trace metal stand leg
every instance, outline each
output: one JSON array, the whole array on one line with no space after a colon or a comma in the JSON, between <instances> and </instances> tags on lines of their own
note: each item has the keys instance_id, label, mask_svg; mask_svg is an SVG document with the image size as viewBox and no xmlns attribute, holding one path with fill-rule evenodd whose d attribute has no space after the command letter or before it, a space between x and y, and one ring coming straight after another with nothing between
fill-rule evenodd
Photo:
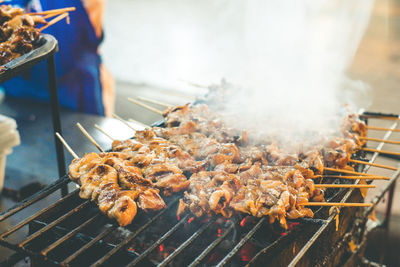
<instances>
[{"instance_id":1,"label":"metal stand leg","mask_svg":"<svg viewBox=\"0 0 400 267\"><path fill-rule=\"evenodd\" d=\"M392 205L393 203L393 199L396 182L394 183L393 183L389 190L388 194L388 198L386 208L384 221L382 222L381 226L384 230L384 234L381 253L380 258L380 263L383 264L385 255L387 250L386 249L387 244L389 239L389 230L390 224L389 226L390 221Z\"/></svg>"},{"instance_id":2,"label":"metal stand leg","mask_svg":"<svg viewBox=\"0 0 400 267\"><path fill-rule=\"evenodd\" d=\"M62 135L61 123L60 118L60 112L57 86L55 61L54 54L47 59L48 79L50 95L50 102L52 114L53 125L55 142L56 148L58 168L59 177L63 177L66 173L65 159L64 154L63 146L62 144L55 135L56 131ZM62 196L68 195L68 188L66 184L61 188Z\"/></svg>"}]
</instances>

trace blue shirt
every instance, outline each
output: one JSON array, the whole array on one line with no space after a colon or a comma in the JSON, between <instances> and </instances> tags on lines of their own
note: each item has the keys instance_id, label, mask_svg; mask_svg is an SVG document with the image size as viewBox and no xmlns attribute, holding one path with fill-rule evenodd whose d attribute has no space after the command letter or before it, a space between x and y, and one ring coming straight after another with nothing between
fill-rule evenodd
<instances>
[{"instance_id":1,"label":"blue shirt","mask_svg":"<svg viewBox=\"0 0 400 267\"><path fill-rule=\"evenodd\" d=\"M52 35L59 41L59 51L55 56L60 105L78 111L87 113L104 115L104 109L102 99L102 87L100 79L100 70L101 58L98 53L98 49L103 37L98 38L91 23L88 15L81 1L77 0L34 0L32 1L11 1L11 5L17 5L30 8L34 11L41 11L74 6L77 10L70 13L70 24L68 25L65 20L59 22L44 30L43 33L47 33ZM7 94L16 97L35 99L45 101L49 101L49 95L46 63L42 62L20 76L12 79L2 85L5 89Z\"/></svg>"}]
</instances>

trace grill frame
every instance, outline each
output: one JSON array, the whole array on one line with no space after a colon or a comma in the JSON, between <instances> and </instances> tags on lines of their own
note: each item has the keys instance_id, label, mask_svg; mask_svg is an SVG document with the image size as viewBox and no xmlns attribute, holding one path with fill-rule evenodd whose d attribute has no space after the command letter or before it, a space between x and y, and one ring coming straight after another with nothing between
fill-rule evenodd
<instances>
[{"instance_id":1,"label":"grill frame","mask_svg":"<svg viewBox=\"0 0 400 267\"><path fill-rule=\"evenodd\" d=\"M65 214L49 223L45 223L41 229L36 231L31 226L37 219L51 211L58 209L77 195L77 189L44 209L34 214L0 235L0 244L16 252L4 263L11 264L18 261L27 256L36 261L49 263L56 265L67 266L83 253L100 244L110 248L105 255L93 262L91 266L107 265L107 260L119 253L124 252L131 253L130 257L135 257L127 266L132 266L142 259L146 259L149 254L185 224L190 215L186 215L141 254L127 250L127 246L140 234L175 206L180 195L176 195L167 202L167 208L152 216L147 222L131 233L117 245L110 244L103 240L120 228L114 222L110 222L98 213L91 217L83 223L72 229L65 229L66 233L40 251L33 251L26 245L57 227L65 220L69 219L80 211L94 205L87 200L78 201L78 206L69 209ZM348 228L355 227L351 220L358 220L356 227L361 230L359 236L363 236L366 231L366 222L373 209L382 199L385 193L389 192L388 208L382 226L387 228L393 196L393 190L395 183L400 176L400 169L391 176L390 181L372 201L373 207L367 209L357 208L340 209L341 218L339 232L335 232L335 221L336 211L329 215L327 207L321 207L315 213L317 219L305 219L295 220L301 224L292 229L261 250L249 261L250 266L265 262L272 263L277 261L281 264L285 263L290 266L307 266L321 263L321 259L315 255L321 256L321 248L328 246L321 246L327 240L336 242L342 239ZM69 240L80 234L83 229L100 220L105 220L108 227L97 235L88 237L88 242L61 261L53 260L49 254ZM6 211L0 214L0 222L12 217L26 208L60 190L71 182L68 177L64 176L37 193ZM213 216L209 221L203 224L190 235L173 253L169 254L159 266L164 266L168 264L199 237L217 220L217 216ZM266 221L265 217L257 220L254 226L234 246L216 266L225 266L256 233ZM216 238L201 252L195 258L189 266L196 266L222 242L238 224L238 218L232 218L230 224L222 234ZM359 202L363 199L358 190L350 189L341 189L328 200L346 202L350 201ZM28 224L30 232L23 241L15 244L5 239ZM380 154L375 152L369 162L374 162ZM363 172L367 172L371 166L358 166ZM389 139L391 132L387 132L383 139ZM381 149L385 143L380 143L376 149ZM296 245L300 235L302 244ZM391 127L395 128L399 122L394 122ZM375 114L368 111L367 115ZM163 123L158 121L157 126ZM301 249L297 252L297 246Z\"/></svg>"}]
</instances>

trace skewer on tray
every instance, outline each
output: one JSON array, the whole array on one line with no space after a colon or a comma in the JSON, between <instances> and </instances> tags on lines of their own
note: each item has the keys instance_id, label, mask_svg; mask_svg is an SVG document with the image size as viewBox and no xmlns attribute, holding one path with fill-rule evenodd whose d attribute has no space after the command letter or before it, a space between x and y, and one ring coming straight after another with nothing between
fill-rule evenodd
<instances>
[{"instance_id":1,"label":"skewer on tray","mask_svg":"<svg viewBox=\"0 0 400 267\"><path fill-rule=\"evenodd\" d=\"M161 101L156 100L144 97L140 97L140 96L136 98L139 100L153 104L155 104L161 106L165 108L170 108L174 106L169 104L168 104Z\"/></svg>"},{"instance_id":2,"label":"skewer on tray","mask_svg":"<svg viewBox=\"0 0 400 267\"><path fill-rule=\"evenodd\" d=\"M366 137L361 137L358 139L363 140L377 142L381 142L390 144L394 144L399 145L400 143L400 141L388 140L376 138Z\"/></svg>"},{"instance_id":3,"label":"skewer on tray","mask_svg":"<svg viewBox=\"0 0 400 267\"><path fill-rule=\"evenodd\" d=\"M317 175L312 178L329 178L342 179L361 180L365 179L366 180L390 180L390 178L389 177L379 176L350 176L332 175Z\"/></svg>"},{"instance_id":4,"label":"skewer on tray","mask_svg":"<svg viewBox=\"0 0 400 267\"><path fill-rule=\"evenodd\" d=\"M375 126L371 126L367 125L366 128L369 130L385 131L387 132L389 131L396 132L400 132L400 129L395 129L380 127Z\"/></svg>"},{"instance_id":5,"label":"skewer on tray","mask_svg":"<svg viewBox=\"0 0 400 267\"><path fill-rule=\"evenodd\" d=\"M398 168L386 165L374 163L358 160L352 159L351 159L350 158L349 162L360 164L373 166L376 167L387 169L397 171L398 169Z\"/></svg>"},{"instance_id":6,"label":"skewer on tray","mask_svg":"<svg viewBox=\"0 0 400 267\"><path fill-rule=\"evenodd\" d=\"M370 207L373 205L370 203L351 203L333 202L310 202L306 203L302 203L298 205L305 206L328 206L345 207Z\"/></svg>"}]
</instances>

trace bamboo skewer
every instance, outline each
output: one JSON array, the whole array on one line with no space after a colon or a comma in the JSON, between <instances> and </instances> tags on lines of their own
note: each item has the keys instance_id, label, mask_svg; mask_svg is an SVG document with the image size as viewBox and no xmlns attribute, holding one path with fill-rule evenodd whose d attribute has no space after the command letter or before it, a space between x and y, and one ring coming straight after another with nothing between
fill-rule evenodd
<instances>
[{"instance_id":1,"label":"bamboo skewer","mask_svg":"<svg viewBox=\"0 0 400 267\"><path fill-rule=\"evenodd\" d=\"M101 128L96 124L94 124L94 127L106 136L113 141L115 141L115 139Z\"/></svg>"},{"instance_id":2,"label":"bamboo skewer","mask_svg":"<svg viewBox=\"0 0 400 267\"><path fill-rule=\"evenodd\" d=\"M383 168L396 171L399 170L395 167L394 167L386 165L374 163L363 161L352 159L350 159L349 162L351 162L355 163L368 165L376 167Z\"/></svg>"},{"instance_id":3,"label":"bamboo skewer","mask_svg":"<svg viewBox=\"0 0 400 267\"><path fill-rule=\"evenodd\" d=\"M347 179L357 180L359 179L376 180L390 180L390 178L389 177L379 176L349 176L331 175L317 175L311 178L330 178Z\"/></svg>"},{"instance_id":4,"label":"bamboo skewer","mask_svg":"<svg viewBox=\"0 0 400 267\"><path fill-rule=\"evenodd\" d=\"M208 89L209 87L205 85L198 84L193 82L182 79L179 79L179 81L186 83L191 86L199 88Z\"/></svg>"},{"instance_id":5,"label":"bamboo skewer","mask_svg":"<svg viewBox=\"0 0 400 267\"><path fill-rule=\"evenodd\" d=\"M372 141L377 142L381 142L385 143L392 144L400 145L400 141L388 140L376 138L366 137L362 137L358 138L361 140Z\"/></svg>"},{"instance_id":6,"label":"bamboo skewer","mask_svg":"<svg viewBox=\"0 0 400 267\"><path fill-rule=\"evenodd\" d=\"M112 116L123 123L128 127L134 131L135 133L136 131L136 129L135 129L128 123L123 119L117 115L116 114L112 114Z\"/></svg>"},{"instance_id":7,"label":"bamboo skewer","mask_svg":"<svg viewBox=\"0 0 400 267\"><path fill-rule=\"evenodd\" d=\"M28 13L28 15L43 15L54 14L59 14L67 12L75 11L77 9L74 7L66 7L68 8L64 8L49 10L38 12Z\"/></svg>"},{"instance_id":8,"label":"bamboo skewer","mask_svg":"<svg viewBox=\"0 0 400 267\"><path fill-rule=\"evenodd\" d=\"M163 112L162 111L150 106L139 101L135 99L133 99L129 97L128 96L128 101L132 102L140 106L149 110L158 114L163 115Z\"/></svg>"},{"instance_id":9,"label":"bamboo skewer","mask_svg":"<svg viewBox=\"0 0 400 267\"><path fill-rule=\"evenodd\" d=\"M356 175L365 176L373 176L372 174L362 173L348 170L332 168L328 167L324 167L324 171L329 171L343 173Z\"/></svg>"},{"instance_id":10,"label":"bamboo skewer","mask_svg":"<svg viewBox=\"0 0 400 267\"><path fill-rule=\"evenodd\" d=\"M371 152L376 152L378 153L391 155L400 156L400 153L398 152L389 151L385 150L381 150L369 148L363 148L360 150Z\"/></svg>"},{"instance_id":11,"label":"bamboo skewer","mask_svg":"<svg viewBox=\"0 0 400 267\"><path fill-rule=\"evenodd\" d=\"M140 125L145 128L151 127L150 126L136 120L132 119L128 119L129 122L132 122L136 124Z\"/></svg>"},{"instance_id":12,"label":"bamboo skewer","mask_svg":"<svg viewBox=\"0 0 400 267\"><path fill-rule=\"evenodd\" d=\"M137 99L143 101L154 104L165 107L166 108L171 108L172 106L172 105L156 100L151 99L144 97L139 97L141 96L137 97Z\"/></svg>"},{"instance_id":13,"label":"bamboo skewer","mask_svg":"<svg viewBox=\"0 0 400 267\"><path fill-rule=\"evenodd\" d=\"M367 126L366 125L367 129L372 130L383 131L387 131L400 132L400 129L393 129L381 127L371 126Z\"/></svg>"},{"instance_id":14,"label":"bamboo skewer","mask_svg":"<svg viewBox=\"0 0 400 267\"><path fill-rule=\"evenodd\" d=\"M69 152L75 159L79 159L78 155L76 154L68 144L58 132L55 133L55 134L58 138L63 144Z\"/></svg>"},{"instance_id":15,"label":"bamboo skewer","mask_svg":"<svg viewBox=\"0 0 400 267\"><path fill-rule=\"evenodd\" d=\"M390 120L400 120L400 118L397 116L392 116L376 115L360 114L359 117L375 119Z\"/></svg>"},{"instance_id":16,"label":"bamboo skewer","mask_svg":"<svg viewBox=\"0 0 400 267\"><path fill-rule=\"evenodd\" d=\"M61 20L68 17L69 15L69 13L64 13L60 15L55 18L49 22L44 26L38 29L40 31L42 31L47 28L51 26ZM68 22L68 19L67 20Z\"/></svg>"},{"instance_id":17,"label":"bamboo skewer","mask_svg":"<svg viewBox=\"0 0 400 267\"><path fill-rule=\"evenodd\" d=\"M372 203L351 203L333 202L310 202L306 203L301 203L297 205L306 206L329 206L346 207L371 207L372 205Z\"/></svg>"},{"instance_id":18,"label":"bamboo skewer","mask_svg":"<svg viewBox=\"0 0 400 267\"><path fill-rule=\"evenodd\" d=\"M75 124L77 125L77 126L85 136L89 139L92 144L96 146L96 147L99 151L104 152L104 151L100 146L88 132L84 129L80 123Z\"/></svg>"},{"instance_id":19,"label":"bamboo skewer","mask_svg":"<svg viewBox=\"0 0 400 267\"><path fill-rule=\"evenodd\" d=\"M356 184L315 184L313 185L317 188L376 188L376 186L374 185Z\"/></svg>"}]
</instances>

